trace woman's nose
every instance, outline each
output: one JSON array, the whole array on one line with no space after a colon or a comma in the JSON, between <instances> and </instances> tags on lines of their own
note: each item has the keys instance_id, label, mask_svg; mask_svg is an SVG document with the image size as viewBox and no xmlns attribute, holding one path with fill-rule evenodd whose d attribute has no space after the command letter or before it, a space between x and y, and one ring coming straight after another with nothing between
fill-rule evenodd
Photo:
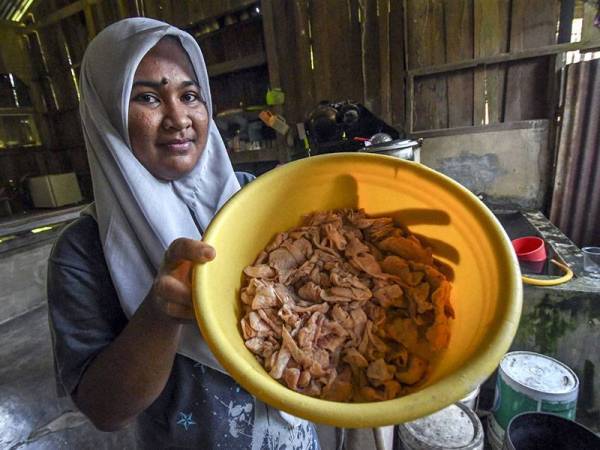
<instances>
[{"instance_id":1,"label":"woman's nose","mask_svg":"<svg viewBox=\"0 0 600 450\"><path fill-rule=\"evenodd\" d=\"M165 115L163 121L163 126L167 129L171 129L182 130L187 128L191 125L192 121L188 114L186 106L182 104L175 102L167 102L166 105Z\"/></svg>"}]
</instances>

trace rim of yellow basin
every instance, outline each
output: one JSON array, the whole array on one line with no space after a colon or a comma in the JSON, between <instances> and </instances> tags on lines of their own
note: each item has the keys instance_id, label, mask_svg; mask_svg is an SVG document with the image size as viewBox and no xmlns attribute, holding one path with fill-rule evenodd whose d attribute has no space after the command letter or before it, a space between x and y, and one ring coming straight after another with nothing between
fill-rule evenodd
<instances>
[{"instance_id":1,"label":"rim of yellow basin","mask_svg":"<svg viewBox=\"0 0 600 450\"><path fill-rule=\"evenodd\" d=\"M207 265L199 265L194 268L193 283L194 308L198 325L210 349L228 373L246 390L265 403L296 416L319 423L348 428L374 427L407 422L428 415L461 399L483 382L495 369L502 357L508 350L517 330L522 306L522 286L518 264L509 239L498 221L479 199L464 187L450 178L423 165L387 156L362 153L338 153L302 159L279 167L259 177L231 198L215 217L204 234L204 241L211 244L221 221L227 220L228 211L251 196L296 173L309 171L311 167L326 161L330 162L354 160L404 166L403 170L413 171L429 178L442 189L452 192L472 213L485 228L496 256L500 273L497 277L503 282L501 287L505 300L479 347L479 351L457 370L413 393L393 400L367 403L344 403L322 400L298 393L273 380L268 381L263 373L256 371L237 355L241 349L231 343L218 324L217 312L208 306L209 284L207 277Z\"/></svg>"}]
</instances>

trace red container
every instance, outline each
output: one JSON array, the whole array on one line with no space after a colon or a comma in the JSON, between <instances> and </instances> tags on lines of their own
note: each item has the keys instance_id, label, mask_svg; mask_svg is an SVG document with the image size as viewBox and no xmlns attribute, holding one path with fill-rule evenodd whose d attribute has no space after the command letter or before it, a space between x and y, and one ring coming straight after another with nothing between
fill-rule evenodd
<instances>
[{"instance_id":1,"label":"red container","mask_svg":"<svg viewBox=\"0 0 600 450\"><path fill-rule=\"evenodd\" d=\"M517 256L520 261L537 262L546 261L547 255L544 240L536 236L528 236L512 240L512 244Z\"/></svg>"}]
</instances>

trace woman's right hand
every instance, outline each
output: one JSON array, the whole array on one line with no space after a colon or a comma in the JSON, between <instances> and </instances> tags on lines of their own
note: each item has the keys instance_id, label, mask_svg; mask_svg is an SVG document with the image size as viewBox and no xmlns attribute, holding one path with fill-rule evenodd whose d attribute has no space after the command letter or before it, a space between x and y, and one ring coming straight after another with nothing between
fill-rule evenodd
<instances>
[{"instance_id":1,"label":"woman's right hand","mask_svg":"<svg viewBox=\"0 0 600 450\"><path fill-rule=\"evenodd\" d=\"M86 370L73 396L76 404L100 430L112 431L123 427L155 401L163 390L171 372L181 333L181 324L194 319L192 302L191 277L194 264L207 262L215 258L215 249L201 241L181 238L174 241L166 251L160 268L147 297L115 340L106 347L94 359Z\"/></svg>"},{"instance_id":2,"label":"woman's right hand","mask_svg":"<svg viewBox=\"0 0 600 450\"><path fill-rule=\"evenodd\" d=\"M194 320L194 313L193 309L191 283L194 265L209 262L215 258L215 251L213 247L199 240L180 238L172 242L165 252L161 266L155 279L148 298L152 303L156 311L177 322L185 323Z\"/></svg>"}]
</instances>

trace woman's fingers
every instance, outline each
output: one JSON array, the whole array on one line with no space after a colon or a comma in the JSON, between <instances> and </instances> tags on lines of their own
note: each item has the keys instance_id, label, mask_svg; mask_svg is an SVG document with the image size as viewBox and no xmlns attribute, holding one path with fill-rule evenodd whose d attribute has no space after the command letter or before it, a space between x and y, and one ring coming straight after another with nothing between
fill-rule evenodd
<instances>
[{"instance_id":1,"label":"woman's fingers","mask_svg":"<svg viewBox=\"0 0 600 450\"><path fill-rule=\"evenodd\" d=\"M179 320L192 320L194 316L193 306L191 300L191 291L190 287L173 276L169 275L161 275L155 282L152 293L155 305L159 308L161 312L172 318Z\"/></svg>"},{"instance_id":2,"label":"woman's fingers","mask_svg":"<svg viewBox=\"0 0 600 450\"><path fill-rule=\"evenodd\" d=\"M189 321L194 320L194 312L193 307L174 303L170 303L166 305L167 309L165 312L171 317L178 320L183 321Z\"/></svg>"},{"instance_id":3,"label":"woman's fingers","mask_svg":"<svg viewBox=\"0 0 600 450\"><path fill-rule=\"evenodd\" d=\"M175 303L185 305L191 305L191 291L190 287L172 275L163 275L156 279L154 290L154 294L164 302L167 303Z\"/></svg>"},{"instance_id":4,"label":"woman's fingers","mask_svg":"<svg viewBox=\"0 0 600 450\"><path fill-rule=\"evenodd\" d=\"M164 256L163 267L165 270L170 271L177 267L184 261L189 261L195 263L204 263L212 260L215 256L215 249L202 241L184 238L179 238L172 242L166 251Z\"/></svg>"},{"instance_id":5,"label":"woman's fingers","mask_svg":"<svg viewBox=\"0 0 600 450\"><path fill-rule=\"evenodd\" d=\"M155 305L164 314L179 321L193 320L194 314L192 303L191 282L191 275L194 264L205 263L215 258L215 249L201 241L184 238L179 238L172 242L165 253L162 264L153 286L151 294Z\"/></svg>"}]
</instances>

